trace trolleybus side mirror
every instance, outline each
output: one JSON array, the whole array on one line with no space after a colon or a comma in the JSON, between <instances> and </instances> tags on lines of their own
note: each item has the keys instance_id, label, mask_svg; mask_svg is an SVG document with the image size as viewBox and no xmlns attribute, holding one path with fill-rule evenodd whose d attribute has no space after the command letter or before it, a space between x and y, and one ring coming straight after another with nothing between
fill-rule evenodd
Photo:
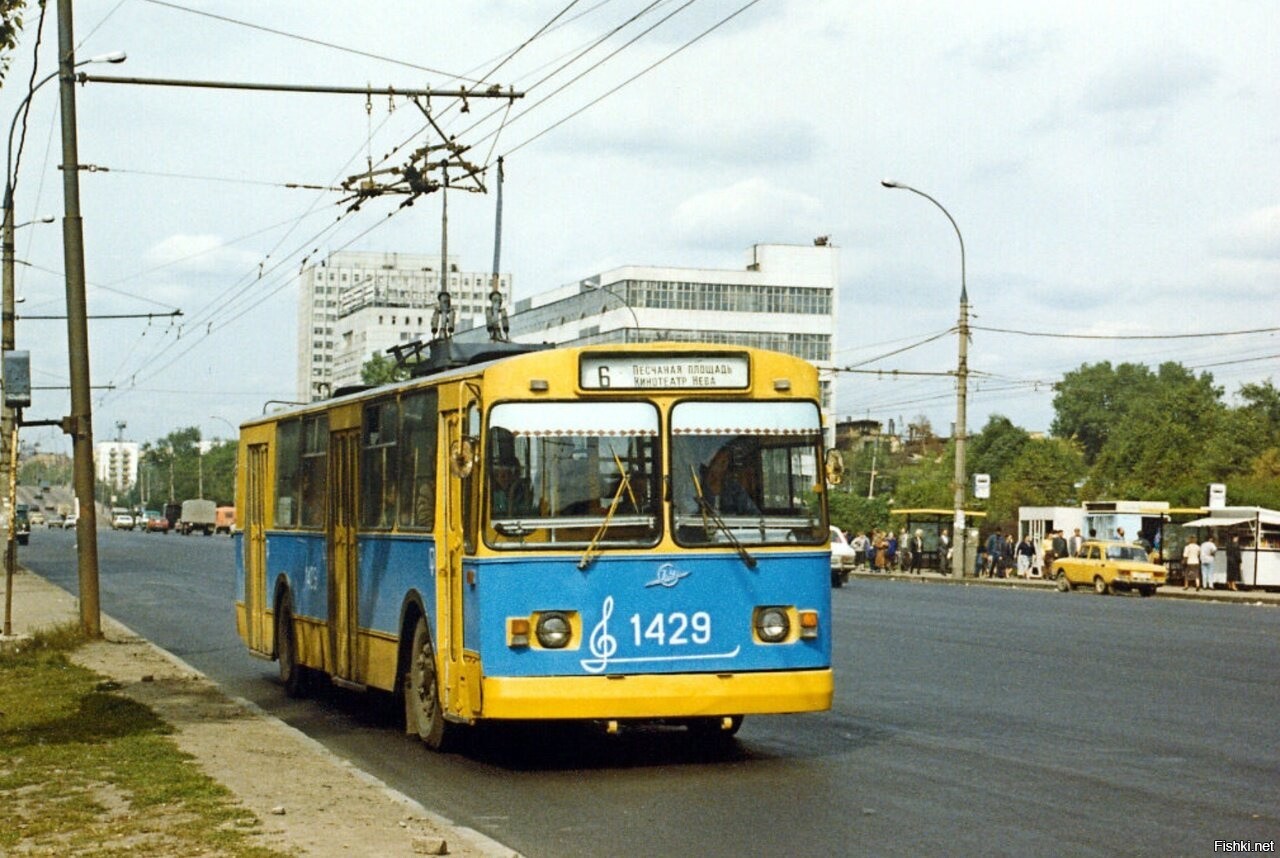
<instances>
[{"instance_id":1,"label":"trolleybus side mirror","mask_svg":"<svg viewBox=\"0 0 1280 858\"><path fill-rule=\"evenodd\" d=\"M838 485L842 482L844 471L844 466L843 457L839 450L833 448L827 451L825 459L825 473L828 484L833 486Z\"/></svg>"}]
</instances>

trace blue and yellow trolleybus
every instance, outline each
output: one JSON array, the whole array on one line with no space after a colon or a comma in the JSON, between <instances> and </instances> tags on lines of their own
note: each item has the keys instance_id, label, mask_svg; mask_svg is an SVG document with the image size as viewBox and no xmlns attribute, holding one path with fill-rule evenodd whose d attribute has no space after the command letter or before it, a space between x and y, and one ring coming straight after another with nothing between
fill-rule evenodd
<instances>
[{"instance_id":1,"label":"blue and yellow trolleybus","mask_svg":"<svg viewBox=\"0 0 1280 858\"><path fill-rule=\"evenodd\" d=\"M403 698L407 729L438 749L460 726L490 719L659 720L732 735L747 714L825 711L832 701L829 551L818 378L813 365L789 356L747 348L654 344L541 350L453 368L253 420L240 427L236 609L238 632L254 654L277 660L286 692L299 695L317 674L345 687L391 691Z\"/></svg>"}]
</instances>

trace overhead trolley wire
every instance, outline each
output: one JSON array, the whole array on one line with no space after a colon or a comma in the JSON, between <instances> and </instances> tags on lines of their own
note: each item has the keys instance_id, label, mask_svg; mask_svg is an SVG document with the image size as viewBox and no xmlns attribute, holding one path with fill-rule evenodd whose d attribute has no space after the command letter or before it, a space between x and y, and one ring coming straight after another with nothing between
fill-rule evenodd
<instances>
[{"instance_id":1,"label":"overhead trolley wire","mask_svg":"<svg viewBox=\"0 0 1280 858\"><path fill-rule=\"evenodd\" d=\"M751 7L757 4L761 0L750 0L736 10L694 37L596 98L504 153L504 158L533 142L594 106L606 98L611 96L682 52L738 16ZM675 11L678 12L687 7L687 3ZM513 123L519 116L511 119Z\"/></svg>"},{"instance_id":2,"label":"overhead trolley wire","mask_svg":"<svg viewBox=\"0 0 1280 858\"><path fill-rule=\"evenodd\" d=\"M212 19L231 24L302 42L417 70L445 76L448 80L457 80L478 84L482 82L464 76L375 53L348 47L334 43L273 28L226 16L184 6L164 0L145 0L145 2L183 12Z\"/></svg>"}]
</instances>

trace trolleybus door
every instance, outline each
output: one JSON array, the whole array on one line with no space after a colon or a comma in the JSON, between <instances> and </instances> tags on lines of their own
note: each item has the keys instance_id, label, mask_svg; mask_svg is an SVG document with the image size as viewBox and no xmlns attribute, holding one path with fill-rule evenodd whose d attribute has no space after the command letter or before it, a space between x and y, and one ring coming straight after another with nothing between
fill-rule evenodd
<instances>
[{"instance_id":1,"label":"trolleybus door","mask_svg":"<svg viewBox=\"0 0 1280 858\"><path fill-rule=\"evenodd\" d=\"M441 410L441 437L447 439L446 446L450 476L445 493L442 539L437 542L437 649L442 679L439 689L444 710L458 715L468 708L477 710L480 704L478 664L471 668L465 662L463 634L464 625L461 586L464 555L474 552L474 546L468 546L468 499L479 477L474 440L479 428L468 424L479 421L474 402L465 407L450 411ZM462 398L466 400L466 387L462 386Z\"/></svg>"},{"instance_id":2,"label":"trolleybus door","mask_svg":"<svg viewBox=\"0 0 1280 858\"><path fill-rule=\"evenodd\" d=\"M327 517L329 570L329 620L330 646L333 657L332 674L339 679L359 681L355 673L358 664L357 639L358 620L356 579L357 459L359 448L359 429L335 432L331 434L328 481L329 513Z\"/></svg>"},{"instance_id":3,"label":"trolleybus door","mask_svg":"<svg viewBox=\"0 0 1280 858\"><path fill-rule=\"evenodd\" d=\"M247 643L252 651L267 652L271 646L265 631L265 590L266 586L265 539L266 481L268 445L256 444L247 448L247 473L245 487L246 518L243 535L243 557L245 580L245 611Z\"/></svg>"}]
</instances>

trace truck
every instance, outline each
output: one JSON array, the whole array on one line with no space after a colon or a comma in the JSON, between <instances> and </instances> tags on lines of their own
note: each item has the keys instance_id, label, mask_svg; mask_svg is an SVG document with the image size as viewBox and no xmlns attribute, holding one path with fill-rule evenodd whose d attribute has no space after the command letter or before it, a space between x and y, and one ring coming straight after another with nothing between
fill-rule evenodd
<instances>
[{"instance_id":1,"label":"truck","mask_svg":"<svg viewBox=\"0 0 1280 858\"><path fill-rule=\"evenodd\" d=\"M216 523L216 505L214 501L203 499L190 499L182 502L181 513L177 526L177 530L184 535L189 535L194 531L201 531L207 536L214 534Z\"/></svg>"},{"instance_id":2,"label":"truck","mask_svg":"<svg viewBox=\"0 0 1280 858\"><path fill-rule=\"evenodd\" d=\"M217 506L216 511L215 532L220 533L225 533L230 536L234 532L236 521L236 510L234 506Z\"/></svg>"}]
</instances>

